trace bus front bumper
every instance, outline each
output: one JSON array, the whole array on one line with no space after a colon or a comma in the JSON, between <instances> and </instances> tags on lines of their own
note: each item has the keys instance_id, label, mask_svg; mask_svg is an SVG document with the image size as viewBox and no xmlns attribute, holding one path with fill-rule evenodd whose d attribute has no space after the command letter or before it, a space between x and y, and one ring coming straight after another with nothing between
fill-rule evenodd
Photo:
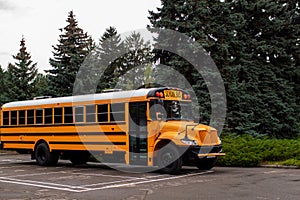
<instances>
[{"instance_id":1,"label":"bus front bumper","mask_svg":"<svg viewBox=\"0 0 300 200\"><path fill-rule=\"evenodd\" d=\"M220 156L224 156L227 154L223 153L222 152L222 145L218 145L214 146L192 146L187 149L183 155L184 162L187 164L197 163L200 160L207 158L212 158Z\"/></svg>"}]
</instances>

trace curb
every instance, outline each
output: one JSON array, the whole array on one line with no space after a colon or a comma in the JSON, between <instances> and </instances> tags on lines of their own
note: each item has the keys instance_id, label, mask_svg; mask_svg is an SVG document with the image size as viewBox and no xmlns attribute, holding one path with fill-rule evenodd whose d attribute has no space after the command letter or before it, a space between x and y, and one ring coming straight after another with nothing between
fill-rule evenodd
<instances>
[{"instance_id":1,"label":"curb","mask_svg":"<svg viewBox=\"0 0 300 200\"><path fill-rule=\"evenodd\" d=\"M296 166L292 166L278 165L261 165L258 167L269 168L274 168L289 169L300 169L300 167Z\"/></svg>"}]
</instances>

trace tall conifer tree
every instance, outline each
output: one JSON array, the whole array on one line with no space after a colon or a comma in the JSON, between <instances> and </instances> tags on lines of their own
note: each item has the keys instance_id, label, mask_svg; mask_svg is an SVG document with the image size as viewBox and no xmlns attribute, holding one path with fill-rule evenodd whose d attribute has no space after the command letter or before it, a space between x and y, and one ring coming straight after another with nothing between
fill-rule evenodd
<instances>
[{"instance_id":1,"label":"tall conifer tree","mask_svg":"<svg viewBox=\"0 0 300 200\"><path fill-rule=\"evenodd\" d=\"M47 71L49 75L51 95L54 96L65 96L72 95L73 91L73 85L75 81L77 73L81 65L86 57L90 52L93 47L93 42L90 36L80 28L78 27L78 23L72 10L70 11L67 19L67 26L59 30L62 32L59 36L59 43L54 47L53 56L50 60L51 69Z\"/></svg>"},{"instance_id":2,"label":"tall conifer tree","mask_svg":"<svg viewBox=\"0 0 300 200\"><path fill-rule=\"evenodd\" d=\"M104 71L100 78L98 85L98 92L99 92L104 89L110 89L115 87L117 81L118 75L118 71L121 65L121 59L119 55L124 51L124 44L121 40L120 36L117 31L115 27L108 27L100 39L98 47L96 49L97 55L97 59L98 59L101 66L104 70Z\"/></svg>"},{"instance_id":3,"label":"tall conifer tree","mask_svg":"<svg viewBox=\"0 0 300 200\"><path fill-rule=\"evenodd\" d=\"M124 89L136 89L141 86L145 84L146 79L145 74L147 70L150 74L149 70L151 70L152 66L151 64L153 60L153 55L149 40L146 42L139 32L132 32L124 41L124 45L127 53L123 55L121 59L122 60L122 64L119 69L119 87L122 87Z\"/></svg>"},{"instance_id":4,"label":"tall conifer tree","mask_svg":"<svg viewBox=\"0 0 300 200\"><path fill-rule=\"evenodd\" d=\"M6 82L7 89L7 93L11 101L22 100L26 100L31 99L34 95L34 80L37 74L37 69L36 67L37 63L33 63L30 53L28 53L26 48L24 36L22 39L20 42L20 49L16 56L15 54L13 57L15 61L15 63L13 64L9 64L7 72L7 84Z\"/></svg>"}]
</instances>

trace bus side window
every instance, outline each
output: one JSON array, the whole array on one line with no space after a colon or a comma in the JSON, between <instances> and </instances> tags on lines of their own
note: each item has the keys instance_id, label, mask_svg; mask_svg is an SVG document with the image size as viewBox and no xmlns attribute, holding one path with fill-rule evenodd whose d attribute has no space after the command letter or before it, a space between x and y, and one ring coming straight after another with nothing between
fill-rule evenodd
<instances>
[{"instance_id":1,"label":"bus side window","mask_svg":"<svg viewBox=\"0 0 300 200\"><path fill-rule=\"evenodd\" d=\"M123 103L117 103L115 104L111 104L110 109L110 121L125 121L125 104Z\"/></svg>"},{"instance_id":2,"label":"bus side window","mask_svg":"<svg viewBox=\"0 0 300 200\"><path fill-rule=\"evenodd\" d=\"M95 111L96 113L95 105L87 105L86 108L86 122L95 122L96 120L96 115Z\"/></svg>"},{"instance_id":3,"label":"bus side window","mask_svg":"<svg viewBox=\"0 0 300 200\"><path fill-rule=\"evenodd\" d=\"M9 125L9 111L4 111L3 114L3 125Z\"/></svg>"},{"instance_id":4,"label":"bus side window","mask_svg":"<svg viewBox=\"0 0 300 200\"><path fill-rule=\"evenodd\" d=\"M108 104L105 104L101 105L97 105L98 107L98 122L108 122Z\"/></svg>"},{"instance_id":5,"label":"bus side window","mask_svg":"<svg viewBox=\"0 0 300 200\"><path fill-rule=\"evenodd\" d=\"M34 124L34 110L27 110L27 124Z\"/></svg>"},{"instance_id":6,"label":"bus side window","mask_svg":"<svg viewBox=\"0 0 300 200\"><path fill-rule=\"evenodd\" d=\"M72 107L64 107L64 123L73 123L73 111Z\"/></svg>"},{"instance_id":7,"label":"bus side window","mask_svg":"<svg viewBox=\"0 0 300 200\"><path fill-rule=\"evenodd\" d=\"M36 116L35 114L36 118L36 124L43 124L43 109L37 109L36 112Z\"/></svg>"},{"instance_id":8,"label":"bus side window","mask_svg":"<svg viewBox=\"0 0 300 200\"><path fill-rule=\"evenodd\" d=\"M62 108L54 108L54 123L62 123Z\"/></svg>"},{"instance_id":9,"label":"bus side window","mask_svg":"<svg viewBox=\"0 0 300 200\"><path fill-rule=\"evenodd\" d=\"M75 110L75 123L82 122L84 122L84 107L82 106L78 107L75 107L74 112Z\"/></svg>"},{"instance_id":10,"label":"bus side window","mask_svg":"<svg viewBox=\"0 0 300 200\"><path fill-rule=\"evenodd\" d=\"M17 125L17 111L11 111L11 121L10 125Z\"/></svg>"},{"instance_id":11,"label":"bus side window","mask_svg":"<svg viewBox=\"0 0 300 200\"><path fill-rule=\"evenodd\" d=\"M25 125L25 110L20 110L19 113L19 117L18 115L19 119L19 125Z\"/></svg>"},{"instance_id":12,"label":"bus side window","mask_svg":"<svg viewBox=\"0 0 300 200\"><path fill-rule=\"evenodd\" d=\"M52 124L52 119L53 109L51 108L45 108L45 116L44 117L45 121L44 119L45 124Z\"/></svg>"}]
</instances>

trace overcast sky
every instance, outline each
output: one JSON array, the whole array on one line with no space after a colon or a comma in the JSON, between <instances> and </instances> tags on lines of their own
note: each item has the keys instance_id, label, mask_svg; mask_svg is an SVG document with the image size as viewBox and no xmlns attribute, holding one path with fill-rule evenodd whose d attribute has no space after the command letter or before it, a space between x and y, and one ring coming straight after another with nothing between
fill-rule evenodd
<instances>
[{"instance_id":1,"label":"overcast sky","mask_svg":"<svg viewBox=\"0 0 300 200\"><path fill-rule=\"evenodd\" d=\"M156 10L157 7L160 7L160 0L104 0L49 0L0 0L0 64L2 68L6 68L9 62L14 62L11 55L16 55L20 48L20 40L24 34L27 49L30 53L33 61L38 63L39 71L50 68L49 59L52 55L52 45L56 45L60 33L59 28L63 28L67 25L66 21L69 11L73 10L80 27L86 32L91 35L93 39L97 42L106 29L110 26L116 27L118 32L121 33L143 28L149 23L148 16L148 10Z\"/></svg>"}]
</instances>

